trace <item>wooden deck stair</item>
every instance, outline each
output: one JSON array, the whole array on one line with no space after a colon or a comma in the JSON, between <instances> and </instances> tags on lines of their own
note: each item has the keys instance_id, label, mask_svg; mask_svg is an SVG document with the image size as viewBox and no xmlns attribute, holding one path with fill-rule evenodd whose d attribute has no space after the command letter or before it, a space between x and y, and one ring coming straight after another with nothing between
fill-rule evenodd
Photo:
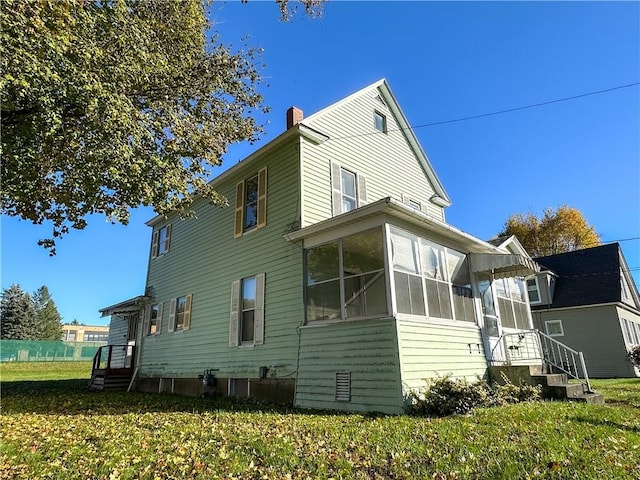
<instances>
[{"instance_id":1,"label":"wooden deck stair","mask_svg":"<svg viewBox=\"0 0 640 480\"><path fill-rule=\"evenodd\" d=\"M130 374L118 375L109 375L105 376L104 373L95 373L92 377L89 383L89 389L103 391L126 391L132 378Z\"/></svg>"},{"instance_id":2,"label":"wooden deck stair","mask_svg":"<svg viewBox=\"0 0 640 480\"><path fill-rule=\"evenodd\" d=\"M131 381L134 370L135 346L131 345L108 345L99 348L94 357L91 378L87 387L92 390L109 391L123 391L127 390Z\"/></svg>"}]
</instances>

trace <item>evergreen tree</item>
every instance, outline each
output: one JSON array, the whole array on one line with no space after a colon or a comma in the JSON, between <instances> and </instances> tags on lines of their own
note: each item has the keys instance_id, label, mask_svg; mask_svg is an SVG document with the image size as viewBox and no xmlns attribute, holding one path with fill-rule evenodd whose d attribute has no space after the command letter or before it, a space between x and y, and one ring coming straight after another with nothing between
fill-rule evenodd
<instances>
[{"instance_id":1,"label":"evergreen tree","mask_svg":"<svg viewBox=\"0 0 640 480\"><path fill-rule=\"evenodd\" d=\"M35 312L35 317L38 330L38 339L43 340L60 340L62 336L62 318L53 299L50 294L47 287L43 285L32 295Z\"/></svg>"},{"instance_id":2,"label":"evergreen tree","mask_svg":"<svg viewBox=\"0 0 640 480\"><path fill-rule=\"evenodd\" d=\"M38 338L38 329L33 301L29 294L23 291L19 285L15 284L2 291L0 303L0 323L1 327L0 338L4 339L19 340L32 340Z\"/></svg>"}]
</instances>

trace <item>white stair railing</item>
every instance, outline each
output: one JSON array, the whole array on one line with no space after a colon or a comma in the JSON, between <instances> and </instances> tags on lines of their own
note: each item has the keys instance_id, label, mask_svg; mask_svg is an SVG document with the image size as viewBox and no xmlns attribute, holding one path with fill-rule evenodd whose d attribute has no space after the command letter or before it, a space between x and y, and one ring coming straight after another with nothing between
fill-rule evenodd
<instances>
[{"instance_id":1,"label":"white stair railing","mask_svg":"<svg viewBox=\"0 0 640 480\"><path fill-rule=\"evenodd\" d=\"M587 392L592 392L583 354L573 349L538 330L529 330L513 333L506 333L502 335L493 350L493 358L500 357L497 349L501 347L505 364L510 365L518 361L542 360L546 365L571 377L578 380L585 385Z\"/></svg>"}]
</instances>

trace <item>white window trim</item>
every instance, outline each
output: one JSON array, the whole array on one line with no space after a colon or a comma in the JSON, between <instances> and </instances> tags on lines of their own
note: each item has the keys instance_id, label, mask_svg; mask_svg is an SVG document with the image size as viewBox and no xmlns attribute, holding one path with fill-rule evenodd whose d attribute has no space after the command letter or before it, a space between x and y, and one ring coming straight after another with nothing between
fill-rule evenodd
<instances>
[{"instance_id":1,"label":"white window trim","mask_svg":"<svg viewBox=\"0 0 640 480\"><path fill-rule=\"evenodd\" d=\"M527 297L530 305L538 305L543 303L542 298L540 286L538 279L536 276L525 279L525 284L527 293ZM539 300L535 301L532 301L529 295L529 287L528 282L532 279L535 283L535 287L537 291Z\"/></svg>"},{"instance_id":2,"label":"white window trim","mask_svg":"<svg viewBox=\"0 0 640 480\"><path fill-rule=\"evenodd\" d=\"M367 198L366 177L360 173L353 169L332 161L330 164L332 199L332 216L335 216L344 213L342 206L342 199L343 195L342 188L342 170L352 173L355 177L356 201L356 209L364 206L367 202Z\"/></svg>"},{"instance_id":3,"label":"white window trim","mask_svg":"<svg viewBox=\"0 0 640 480\"><path fill-rule=\"evenodd\" d=\"M146 321L145 328L145 336L158 336L161 332L162 321L163 307L163 302L158 302L156 303L150 304L148 308ZM156 319L156 332L150 332L151 324L151 315L154 306L158 305L158 315Z\"/></svg>"},{"instance_id":4,"label":"white window trim","mask_svg":"<svg viewBox=\"0 0 640 480\"><path fill-rule=\"evenodd\" d=\"M441 244L433 240L421 236L403 229L396 226L390 225L388 234L389 238L387 245L388 250L387 254L389 259L390 282L392 286L392 310L394 317L408 319L412 321L419 321L436 324L465 327L472 325L478 327L478 323L479 315L474 293L474 321L463 320L455 318L457 315L455 310L453 288L455 284L451 281L447 256L449 251L465 254L454 249ZM394 270L391 248L391 238L394 233L392 229L397 233L410 235L416 238L418 243L417 254L417 260L420 272L414 275L421 278L426 315L420 315L398 312L397 301L395 287L395 268ZM443 283L447 286L449 300L454 318L444 318L431 315L428 306L427 285L426 281L433 281ZM442 248L444 259L442 263L442 271L447 279L433 278L427 277L422 270L422 244L426 243Z\"/></svg>"},{"instance_id":5,"label":"white window trim","mask_svg":"<svg viewBox=\"0 0 640 480\"><path fill-rule=\"evenodd\" d=\"M554 319L556 320L549 320L545 321L545 331L548 336L553 337L557 337L564 336L564 330L562 322L562 320L558 319ZM560 333L550 333L549 330L549 325L551 324L555 324L559 325L560 329Z\"/></svg>"},{"instance_id":6,"label":"white window trim","mask_svg":"<svg viewBox=\"0 0 640 480\"><path fill-rule=\"evenodd\" d=\"M388 134L388 127L387 116L379 111L378 110L374 110L374 114L373 123L374 131L379 133ZM378 117L380 117L382 122L382 129L377 128L377 121Z\"/></svg>"},{"instance_id":7,"label":"white window trim","mask_svg":"<svg viewBox=\"0 0 640 480\"><path fill-rule=\"evenodd\" d=\"M181 295L172 299L170 305L168 329L167 328L168 332L178 332L189 331L191 322L192 300L192 294L187 294L185 295ZM177 320L177 300L183 297L185 298L185 310L184 312L183 323L180 328L177 328L176 322Z\"/></svg>"},{"instance_id":8,"label":"white window trim","mask_svg":"<svg viewBox=\"0 0 640 480\"><path fill-rule=\"evenodd\" d=\"M171 243L172 224L170 223L160 228L157 229L153 232L152 239L151 257L156 258L161 257L165 255L169 252ZM162 231L166 232L164 242L160 243L160 236ZM162 245L163 249L161 252L160 250Z\"/></svg>"},{"instance_id":9,"label":"white window trim","mask_svg":"<svg viewBox=\"0 0 640 480\"><path fill-rule=\"evenodd\" d=\"M247 177L236 184L235 192L236 198L234 212L234 238L239 238L248 233L264 228L267 223L267 168L263 167L255 174ZM246 193L246 182L257 177L258 196L256 207L256 224L245 229Z\"/></svg>"},{"instance_id":10,"label":"white window trim","mask_svg":"<svg viewBox=\"0 0 640 480\"><path fill-rule=\"evenodd\" d=\"M254 313L254 336L253 341L241 342L241 335L242 292L242 278L232 282L231 289L230 318L229 327L229 347L240 348L251 348L255 346L264 344L264 328L265 316L264 312L265 296L265 286L266 274L263 273L254 275L256 283L256 303ZM251 276L243 277L243 279L252 277Z\"/></svg>"}]
</instances>

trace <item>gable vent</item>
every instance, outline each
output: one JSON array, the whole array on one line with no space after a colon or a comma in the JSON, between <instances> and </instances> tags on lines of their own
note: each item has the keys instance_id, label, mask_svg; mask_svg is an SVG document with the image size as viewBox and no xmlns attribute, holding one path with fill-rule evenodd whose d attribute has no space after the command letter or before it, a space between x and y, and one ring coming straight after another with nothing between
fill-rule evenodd
<instances>
[{"instance_id":1,"label":"gable vent","mask_svg":"<svg viewBox=\"0 0 640 480\"><path fill-rule=\"evenodd\" d=\"M336 401L350 402L350 372L337 372L336 375L336 396L335 394Z\"/></svg>"},{"instance_id":2,"label":"gable vent","mask_svg":"<svg viewBox=\"0 0 640 480\"><path fill-rule=\"evenodd\" d=\"M381 96L381 95L377 94L374 98L381 104L386 107L387 107L386 103L385 102Z\"/></svg>"}]
</instances>

